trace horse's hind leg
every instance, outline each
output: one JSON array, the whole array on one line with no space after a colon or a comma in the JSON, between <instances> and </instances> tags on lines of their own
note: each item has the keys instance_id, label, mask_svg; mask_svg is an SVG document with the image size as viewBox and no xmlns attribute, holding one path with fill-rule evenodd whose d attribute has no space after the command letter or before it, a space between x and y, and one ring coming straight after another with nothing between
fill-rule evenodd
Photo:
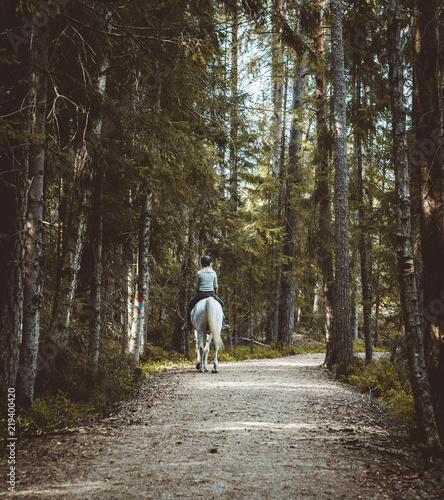
<instances>
[{"instance_id":1,"label":"horse's hind leg","mask_svg":"<svg viewBox=\"0 0 444 500\"><path fill-rule=\"evenodd\" d=\"M203 334L200 333L196 331L195 338L196 336L196 350L197 358L196 369L201 372L205 371L204 370L204 357L203 338Z\"/></svg>"},{"instance_id":2,"label":"horse's hind leg","mask_svg":"<svg viewBox=\"0 0 444 500\"><path fill-rule=\"evenodd\" d=\"M206 358L205 351L204 347L199 349L200 353L199 354L200 362L196 367L198 370L199 371L203 373L203 372L207 371L206 366ZM199 364L199 368L198 366Z\"/></svg>"},{"instance_id":3,"label":"horse's hind leg","mask_svg":"<svg viewBox=\"0 0 444 500\"><path fill-rule=\"evenodd\" d=\"M218 373L218 361L217 356L218 352L218 348L219 347L215 346L215 352L214 356L213 365L212 373Z\"/></svg>"},{"instance_id":4,"label":"horse's hind leg","mask_svg":"<svg viewBox=\"0 0 444 500\"><path fill-rule=\"evenodd\" d=\"M208 371L208 358L210 347L211 339L211 335L207 335L206 339L207 338L205 346L203 350L203 371Z\"/></svg>"},{"instance_id":5,"label":"horse's hind leg","mask_svg":"<svg viewBox=\"0 0 444 500\"><path fill-rule=\"evenodd\" d=\"M200 371L201 363L201 359L200 350L198 347L196 350L197 357L196 368L199 372Z\"/></svg>"}]
</instances>

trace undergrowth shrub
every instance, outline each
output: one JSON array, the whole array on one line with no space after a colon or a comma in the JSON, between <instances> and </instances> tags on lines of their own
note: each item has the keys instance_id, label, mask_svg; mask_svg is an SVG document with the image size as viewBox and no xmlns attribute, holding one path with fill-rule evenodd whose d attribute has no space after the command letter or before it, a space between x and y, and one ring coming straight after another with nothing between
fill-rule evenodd
<instances>
[{"instance_id":1,"label":"undergrowth shrub","mask_svg":"<svg viewBox=\"0 0 444 500\"><path fill-rule=\"evenodd\" d=\"M174 350L170 349L166 349L160 346L157 346L149 342L146 347L146 354L141 359L140 367L145 378L153 375L166 369L194 364L195 361L188 360L185 355L181 354Z\"/></svg>"},{"instance_id":2,"label":"undergrowth shrub","mask_svg":"<svg viewBox=\"0 0 444 500\"><path fill-rule=\"evenodd\" d=\"M365 351L365 341L361 339L362 340L354 340L353 343L353 352L356 353L364 353ZM380 347L376 347L372 346L372 352L386 352L386 349Z\"/></svg>"},{"instance_id":3,"label":"undergrowth shrub","mask_svg":"<svg viewBox=\"0 0 444 500\"><path fill-rule=\"evenodd\" d=\"M37 435L61 429L75 425L82 421L92 418L97 411L92 403L77 402L71 401L65 393L60 392L54 395L48 395L36 399L33 404L31 410L20 414L17 420L19 430L21 434L26 435L30 434Z\"/></svg>"},{"instance_id":4,"label":"undergrowth shrub","mask_svg":"<svg viewBox=\"0 0 444 500\"><path fill-rule=\"evenodd\" d=\"M64 377L59 380L55 379L51 384L46 386L46 391L37 393L31 409L27 410L19 410L17 415L18 437L29 435L39 435L60 430L89 420L101 415L109 408L111 404L126 397L129 393L139 387L144 377L135 378L132 360L129 356L122 356L111 350L105 349L95 370L85 363L79 363L74 367L68 367ZM69 382L76 373L79 380L74 381L70 387Z\"/></svg>"},{"instance_id":5,"label":"undergrowth shrub","mask_svg":"<svg viewBox=\"0 0 444 500\"><path fill-rule=\"evenodd\" d=\"M343 375L337 378L356 387L363 393L368 393L374 402L378 404L388 415L401 424L407 433L412 436L415 431L415 413L414 404L411 386L409 378L409 369L406 360L399 360L393 364L386 355L374 360L367 367L361 358L355 358L355 364L348 368L347 372Z\"/></svg>"},{"instance_id":6,"label":"undergrowth shrub","mask_svg":"<svg viewBox=\"0 0 444 500\"><path fill-rule=\"evenodd\" d=\"M223 351L218 353L219 360L226 361L240 361L250 359L261 359L282 357L305 353L325 353L326 347L323 343L316 342L312 344L286 346L274 343L267 345L254 344L254 353L251 353L251 349L250 345L237 345L230 351Z\"/></svg>"}]
</instances>

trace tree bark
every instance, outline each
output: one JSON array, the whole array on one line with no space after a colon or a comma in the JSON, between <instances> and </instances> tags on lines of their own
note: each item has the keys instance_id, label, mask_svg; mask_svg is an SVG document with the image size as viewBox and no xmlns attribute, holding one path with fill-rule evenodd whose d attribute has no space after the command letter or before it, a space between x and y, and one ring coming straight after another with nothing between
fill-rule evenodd
<instances>
[{"instance_id":1,"label":"tree bark","mask_svg":"<svg viewBox=\"0 0 444 500\"><path fill-rule=\"evenodd\" d=\"M102 321L101 315L102 303L102 288L103 266L103 203L104 173L99 164L95 178L95 191L92 218L92 243L94 266L90 295L90 303L92 315L89 325L90 336L89 341L89 360L93 369L97 369L97 364L99 360L99 350Z\"/></svg>"},{"instance_id":2,"label":"tree bark","mask_svg":"<svg viewBox=\"0 0 444 500\"><path fill-rule=\"evenodd\" d=\"M230 198L230 206L233 218L237 217L238 206L239 202L238 169L238 131L239 127L238 104L238 54L239 48L238 33L239 23L238 14L239 10L238 5L238 0L232 1L233 9L232 15L231 50L231 96L230 119L230 137L229 150L230 172L229 192ZM236 346L238 333L237 328L237 284L235 284L233 289L234 299L231 314L233 322L231 332L234 343ZM236 275L236 261L234 264L234 272Z\"/></svg>"},{"instance_id":3,"label":"tree bark","mask_svg":"<svg viewBox=\"0 0 444 500\"><path fill-rule=\"evenodd\" d=\"M292 108L293 116L290 134L289 155L286 176L286 185L284 191L284 228L285 232L283 250L283 263L281 273L279 312L278 340L288 345L293 343L295 313L294 315L296 292L296 279L295 275L296 269L295 259L297 242L297 214L298 186L300 181L302 130L301 117L300 115L303 109L303 96L305 88L305 59L303 56L295 68L295 77L293 85L293 101Z\"/></svg>"},{"instance_id":4,"label":"tree bark","mask_svg":"<svg viewBox=\"0 0 444 500\"><path fill-rule=\"evenodd\" d=\"M357 159L357 190L358 212L359 234L359 247L361 274L362 302L363 310L363 324L365 347L365 361L366 365L370 364L372 360L372 340L371 317L371 303L372 299L370 285L371 280L370 277L368 257L368 248L365 228L363 227L364 219L364 197L363 174L362 145L361 133L362 129L360 116L362 107L361 96L362 92L361 73L361 51L359 50L357 54L357 58L356 107L356 121L357 129L355 137L355 152Z\"/></svg>"},{"instance_id":5,"label":"tree bark","mask_svg":"<svg viewBox=\"0 0 444 500\"><path fill-rule=\"evenodd\" d=\"M141 212L139 228L138 274L138 280L137 289L138 295L137 300L135 328L132 332L129 344L129 353L134 359L135 363L138 363L144 324L145 308L146 299L148 292L149 266L149 249L152 203L152 188L145 188L141 201Z\"/></svg>"},{"instance_id":6,"label":"tree bark","mask_svg":"<svg viewBox=\"0 0 444 500\"><path fill-rule=\"evenodd\" d=\"M331 367L335 364L339 365L339 371L343 371L353 362L353 348L350 327L350 291L349 274L348 193L347 136L346 131L346 90L344 60L344 52L342 30L342 12L340 0L331 0L330 5L333 16L331 32L334 103L334 138L335 190L335 294L333 306L334 310L335 326L334 334L326 361L327 366Z\"/></svg>"},{"instance_id":7,"label":"tree bark","mask_svg":"<svg viewBox=\"0 0 444 500\"><path fill-rule=\"evenodd\" d=\"M25 244L27 203L29 152L28 138L19 134L19 138L9 137L0 157L1 182L0 183L0 386L1 408L6 403L8 388L15 387L20 353L20 345L23 317L23 306L25 259ZM24 124L28 124L27 111L27 86L22 83L26 81L28 76L25 69L29 67L29 47L25 43L17 55L22 63L19 67L12 65L10 70L1 75L2 84L7 88L14 88L14 92L0 103L2 114L6 115L18 113L19 121ZM16 12L16 3L4 1L0 23L3 29L21 24ZM0 42L0 48L8 53L10 49L9 40L4 36Z\"/></svg>"},{"instance_id":8,"label":"tree bark","mask_svg":"<svg viewBox=\"0 0 444 500\"><path fill-rule=\"evenodd\" d=\"M28 194L26 229L25 280L24 297L24 309L20 355L20 361L17 379L17 393L19 406L30 407L34 398L34 389L37 370L38 347L40 335L40 316L42 293L43 221L44 191L44 177L45 155L46 146L44 137L46 126L47 75L49 40L49 26L36 27L34 23L30 43L30 60L28 108L28 118L27 131L34 136L29 147Z\"/></svg>"},{"instance_id":9,"label":"tree bark","mask_svg":"<svg viewBox=\"0 0 444 500\"><path fill-rule=\"evenodd\" d=\"M391 0L388 12L388 38L389 72L393 128L393 156L395 168L395 177L397 200L397 250L400 286L404 320L405 334L410 370L410 377L414 398L416 412L417 426L422 442L432 448L440 448L440 443L432 403L425 362L422 340L415 272L413 262L413 253L411 241L411 230L409 176L406 134L406 119L403 94L404 82L402 71L402 64L399 7L399 0Z\"/></svg>"},{"instance_id":10,"label":"tree bark","mask_svg":"<svg viewBox=\"0 0 444 500\"><path fill-rule=\"evenodd\" d=\"M238 32L238 5L237 0L234 0L233 4L232 17L231 46L231 73L230 77L231 95L230 118L230 134L229 151L230 173L230 181L229 186L230 202L233 213L236 214L238 206L238 154L237 150L238 142L239 116L238 118L238 54L239 49Z\"/></svg>"},{"instance_id":11,"label":"tree bark","mask_svg":"<svg viewBox=\"0 0 444 500\"><path fill-rule=\"evenodd\" d=\"M321 271L322 281L322 305L324 321L323 328L328 352L333 333L334 321L333 323L332 305L334 301L334 281L331 228L331 196L328 179L329 175L328 145L329 139L326 118L326 103L325 78L323 74L317 74L316 79L316 89L315 93L316 103L316 165L314 203L319 207L318 220L318 227L315 242L316 259ZM325 35L322 23L322 16L321 12L322 0L315 0L317 26L314 47L317 58L322 60L324 52L324 41ZM319 67L323 67L320 62Z\"/></svg>"},{"instance_id":12,"label":"tree bark","mask_svg":"<svg viewBox=\"0 0 444 500\"><path fill-rule=\"evenodd\" d=\"M280 0L275 4L278 11L275 15L280 23L273 22L273 34L271 52L272 59L271 70L271 94L273 105L271 132L273 144L272 147L272 173L276 188L271 197L271 206L272 216L277 219L277 224L281 226L282 206L282 180L283 176L282 143L284 128L283 111L285 74L285 46L282 37L282 29L280 22L280 16L285 16L286 12L286 0ZM281 336L279 332L279 309L281 273L281 249L278 243L273 250L274 256L273 276L272 293L271 291L270 332L269 336L273 341L281 340Z\"/></svg>"},{"instance_id":13,"label":"tree bark","mask_svg":"<svg viewBox=\"0 0 444 500\"><path fill-rule=\"evenodd\" d=\"M123 353L127 352L129 339L133 330L134 303L136 292L136 278L137 256L135 237L134 233L130 232L124 246L123 250L124 272L122 282L123 293L122 296L121 329L122 336L121 343L121 352Z\"/></svg>"},{"instance_id":14,"label":"tree bark","mask_svg":"<svg viewBox=\"0 0 444 500\"><path fill-rule=\"evenodd\" d=\"M88 221L92 191L93 170L91 164L91 158L88 152L87 144L83 143L80 148L75 154L74 163L74 172L75 176L70 198L67 202L66 219L62 221L63 229L62 251L58 283L57 284L52 316L52 332L62 348L67 344L69 336L69 329L73 311L78 278Z\"/></svg>"},{"instance_id":15,"label":"tree bark","mask_svg":"<svg viewBox=\"0 0 444 500\"><path fill-rule=\"evenodd\" d=\"M192 294L195 290L195 276L193 276L193 272L195 257L195 219L194 214L188 222L188 234L186 244L185 254L182 263L177 309L178 313L173 338L173 346L180 352L185 352L190 349L188 345L189 337L189 333L187 337L187 331L183 332L182 327L187 317L187 312L188 304L191 299L190 292L190 283L192 287Z\"/></svg>"},{"instance_id":16,"label":"tree bark","mask_svg":"<svg viewBox=\"0 0 444 500\"><path fill-rule=\"evenodd\" d=\"M413 7L414 81L413 98L414 119L416 131L416 147L412 154L412 159L418 168L420 181L421 223L421 239L423 267L423 295L424 307L423 313L424 346L435 413L441 436L444 437L444 350L444 177L443 164L444 158L440 101L439 41L438 24L438 2L434 0L414 0Z\"/></svg>"}]
</instances>

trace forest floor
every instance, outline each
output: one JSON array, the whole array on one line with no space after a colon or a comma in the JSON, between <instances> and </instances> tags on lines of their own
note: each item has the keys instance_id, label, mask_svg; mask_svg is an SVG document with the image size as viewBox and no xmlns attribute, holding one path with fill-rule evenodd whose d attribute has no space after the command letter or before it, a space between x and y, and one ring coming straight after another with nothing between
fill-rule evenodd
<instances>
[{"instance_id":1,"label":"forest floor","mask_svg":"<svg viewBox=\"0 0 444 500\"><path fill-rule=\"evenodd\" d=\"M303 354L284 358L220 363L218 374L196 372L194 367L169 370L150 380L131 398L121 403L106 417L94 423L59 434L23 440L19 444L16 492L7 494L5 480L0 495L20 498L117 499L145 498L154 499L385 499L444 498L443 474L423 474L417 467L420 462L419 454L401 438L395 426L361 394L331 378L322 364L325 354ZM6 466L2 462L2 478L6 478Z\"/></svg>"}]
</instances>

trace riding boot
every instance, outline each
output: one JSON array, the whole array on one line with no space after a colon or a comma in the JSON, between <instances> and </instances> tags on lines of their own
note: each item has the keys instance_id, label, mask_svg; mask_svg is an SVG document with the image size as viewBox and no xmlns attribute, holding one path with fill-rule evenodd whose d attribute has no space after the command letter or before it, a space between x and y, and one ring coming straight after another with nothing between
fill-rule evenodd
<instances>
[{"instance_id":1,"label":"riding boot","mask_svg":"<svg viewBox=\"0 0 444 500\"><path fill-rule=\"evenodd\" d=\"M188 308L187 315L187 320L185 324L183 325L182 329L183 331L192 330L193 328L192 324L191 323L191 312Z\"/></svg>"}]
</instances>

